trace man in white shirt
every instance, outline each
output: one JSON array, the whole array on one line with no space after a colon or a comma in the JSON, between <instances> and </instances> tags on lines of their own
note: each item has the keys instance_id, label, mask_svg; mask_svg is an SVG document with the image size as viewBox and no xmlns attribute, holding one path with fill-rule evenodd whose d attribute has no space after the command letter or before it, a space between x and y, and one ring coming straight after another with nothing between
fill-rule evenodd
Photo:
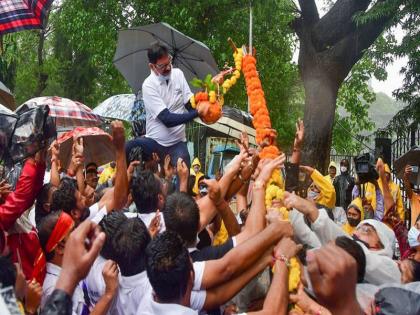
<instances>
[{"instance_id":1,"label":"man in white shirt","mask_svg":"<svg viewBox=\"0 0 420 315\"><path fill-rule=\"evenodd\" d=\"M190 298L193 288L195 280L195 275L192 262L189 256L188 250L184 247L180 238L174 232L166 232L161 234L151 242L147 248L147 260L146 264L147 274L153 289L149 296L138 310L138 315L150 315L154 314L158 315L183 314L187 315L199 313L191 308Z\"/></svg>"},{"instance_id":2,"label":"man in white shirt","mask_svg":"<svg viewBox=\"0 0 420 315\"><path fill-rule=\"evenodd\" d=\"M172 164L177 162L178 158L182 158L190 167L190 160L186 142L185 124L199 116L201 117L207 113L209 106L208 104L200 104L197 109L193 109L189 101L193 95L181 70L176 68L172 68L172 57L169 53L167 47L159 43L155 43L149 48L148 52L149 66L152 72L143 83L142 88L143 99L146 113L146 133L145 137L138 138L128 142L126 148L127 156L133 148L140 146L143 150L143 158L147 161L152 159L152 153L157 153L162 161L168 153L171 157Z\"/></svg>"}]
</instances>

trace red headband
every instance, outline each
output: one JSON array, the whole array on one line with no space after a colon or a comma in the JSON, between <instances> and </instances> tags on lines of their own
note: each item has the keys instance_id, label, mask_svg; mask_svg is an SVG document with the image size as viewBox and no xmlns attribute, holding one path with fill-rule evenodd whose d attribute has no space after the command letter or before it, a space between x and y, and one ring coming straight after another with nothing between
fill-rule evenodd
<instances>
[{"instance_id":1,"label":"red headband","mask_svg":"<svg viewBox=\"0 0 420 315\"><path fill-rule=\"evenodd\" d=\"M70 215L62 211L47 242L45 249L45 252L48 253L52 252L57 246L68 234L72 230L74 226L74 222ZM38 253L35 261L34 268L32 276L34 278L42 285L45 277L46 265L46 260L44 252L40 249Z\"/></svg>"}]
</instances>

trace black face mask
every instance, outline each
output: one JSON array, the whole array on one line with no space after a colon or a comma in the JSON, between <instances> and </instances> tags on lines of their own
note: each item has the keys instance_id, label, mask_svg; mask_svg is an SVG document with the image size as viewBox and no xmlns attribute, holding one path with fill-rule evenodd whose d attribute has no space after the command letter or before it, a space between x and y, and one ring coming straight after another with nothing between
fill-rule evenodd
<instances>
[{"instance_id":1,"label":"black face mask","mask_svg":"<svg viewBox=\"0 0 420 315\"><path fill-rule=\"evenodd\" d=\"M349 225L353 227L356 227L361 221L360 219L348 218L347 218Z\"/></svg>"}]
</instances>

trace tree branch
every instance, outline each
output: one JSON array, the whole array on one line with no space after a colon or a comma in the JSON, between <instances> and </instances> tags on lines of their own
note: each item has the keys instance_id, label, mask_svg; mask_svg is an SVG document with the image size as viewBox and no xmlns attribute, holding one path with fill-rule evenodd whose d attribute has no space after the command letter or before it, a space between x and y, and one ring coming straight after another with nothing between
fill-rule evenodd
<instances>
[{"instance_id":1,"label":"tree branch","mask_svg":"<svg viewBox=\"0 0 420 315\"><path fill-rule=\"evenodd\" d=\"M351 32L356 30L356 25L353 19L354 14L358 12L365 11L368 7L372 0L338 0L328 12L314 27L312 33L312 39L314 46L318 52L322 51L328 48L328 46L332 46L342 39Z\"/></svg>"},{"instance_id":2,"label":"tree branch","mask_svg":"<svg viewBox=\"0 0 420 315\"><path fill-rule=\"evenodd\" d=\"M305 24L309 25L315 23L320 20L319 19L319 15L315 0L299 0L299 4L301 9L303 19L305 23Z\"/></svg>"},{"instance_id":3,"label":"tree branch","mask_svg":"<svg viewBox=\"0 0 420 315\"><path fill-rule=\"evenodd\" d=\"M332 48L330 53L335 57L335 61L342 67L342 71L339 71L344 77L337 78L341 81L343 81L354 65L362 56L365 50L369 48L384 30L392 19L398 9L397 5L394 10L390 10L388 14L372 20L364 24L357 26L356 30L340 41ZM378 2L375 6L380 4Z\"/></svg>"}]
</instances>

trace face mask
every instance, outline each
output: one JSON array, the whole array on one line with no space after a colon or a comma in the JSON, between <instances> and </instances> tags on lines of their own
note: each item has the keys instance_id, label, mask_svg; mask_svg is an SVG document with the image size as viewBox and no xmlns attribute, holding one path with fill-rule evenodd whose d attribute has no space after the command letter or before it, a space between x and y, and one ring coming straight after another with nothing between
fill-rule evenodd
<instances>
[{"instance_id":1,"label":"face mask","mask_svg":"<svg viewBox=\"0 0 420 315\"><path fill-rule=\"evenodd\" d=\"M164 82L170 79L171 75L171 73L170 71L168 75L163 75L159 73L157 73L157 74L159 81ZM171 65L171 69L172 71L172 67Z\"/></svg>"},{"instance_id":2,"label":"face mask","mask_svg":"<svg viewBox=\"0 0 420 315\"><path fill-rule=\"evenodd\" d=\"M356 219L352 218L349 218L347 219L350 226L355 227L359 224L361 220Z\"/></svg>"},{"instance_id":3,"label":"face mask","mask_svg":"<svg viewBox=\"0 0 420 315\"><path fill-rule=\"evenodd\" d=\"M343 166L341 166L340 169L341 173L343 173L347 172L347 167Z\"/></svg>"},{"instance_id":4,"label":"face mask","mask_svg":"<svg viewBox=\"0 0 420 315\"><path fill-rule=\"evenodd\" d=\"M310 190L308 193L308 199L315 200L319 197L320 193Z\"/></svg>"},{"instance_id":5,"label":"face mask","mask_svg":"<svg viewBox=\"0 0 420 315\"><path fill-rule=\"evenodd\" d=\"M420 232L415 226L411 227L408 233L408 242L410 247L416 247L420 245L419 236L420 236Z\"/></svg>"}]
</instances>

